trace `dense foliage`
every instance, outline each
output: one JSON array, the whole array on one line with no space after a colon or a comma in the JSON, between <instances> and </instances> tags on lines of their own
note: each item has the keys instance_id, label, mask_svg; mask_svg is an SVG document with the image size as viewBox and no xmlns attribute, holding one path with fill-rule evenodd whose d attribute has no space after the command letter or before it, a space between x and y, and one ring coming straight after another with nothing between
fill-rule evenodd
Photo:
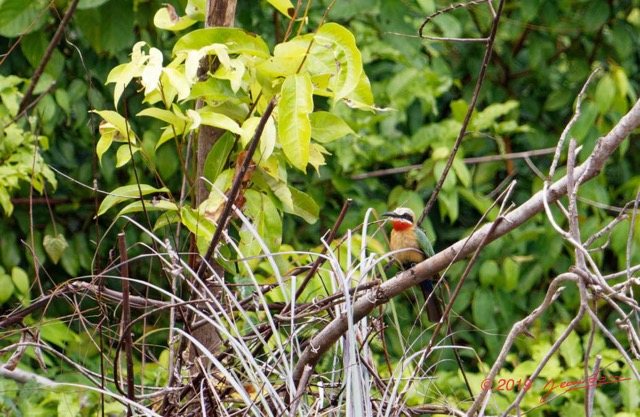
<instances>
[{"instance_id":1,"label":"dense foliage","mask_svg":"<svg viewBox=\"0 0 640 417\"><path fill-rule=\"evenodd\" d=\"M332 227L347 197L353 200L339 234L359 228L369 207L381 213L402 204L420 213L443 172L472 97L486 45L482 43L419 39L416 32L427 16L450 5L444 1L359 0L313 1L286 40L289 19L272 6L288 2L238 1L236 29L202 29L204 1L173 1L170 8L158 0L82 0L34 91L32 108L21 100L70 1L0 0L0 36L5 53L0 60L0 211L0 307L4 313L54 290L73 277L91 277L114 265L117 231L125 230L132 258L157 244L141 228L130 226L133 218L184 253L189 250L188 230L198 237L197 248L204 254L215 230L213 222L270 99L280 98L275 115L266 122L251 181L244 189L244 210L262 241L237 220L229 233L239 246L222 250L230 283L247 283L250 274L271 285L274 264L255 258L243 264L234 260L270 251L287 253L275 259L283 273L314 259L304 252L322 250L321 237ZM470 126L433 210L423 224L437 251L468 235L508 182L517 180L511 199L519 205L540 189L554 152L513 159L482 158L554 147L574 111L576 98L595 67L601 68L586 91L580 117L570 132L586 154L638 99L640 1L507 1L485 81ZM473 390L478 390L484 374L493 363L511 326L541 304L550 280L573 265L573 248L565 243L542 215L484 248L454 307L451 322L456 344L473 348L460 351ZM99 373L103 356L94 341L98 303L60 298L23 321L40 329L33 338L52 346L44 355L29 347L20 367L40 374L42 356L53 381L93 384L60 358L59 351ZM634 200L640 183L638 142L626 140L601 176L581 187L580 224L585 237L613 222L624 205ZM117 412L123 407L110 399L102 405L96 392L76 396L68 390L20 390L18 382L0 379L0 410L21 415L76 415L80 413ZM581 379L585 352L602 355L605 374L631 376L616 349L599 334L591 341L591 323L585 319L564 343L531 388L542 395L546 380ZM580 302L577 288L570 285L531 331L536 339L518 340L500 378L524 380L567 326ZM372 344L379 375L388 377L387 363L408 356L429 340L431 330L414 317L420 300L410 293L385 309L386 339ZM426 382L413 388L406 397L408 405L432 401L458 405L469 396L451 349L438 350L435 389ZM424 35L457 38L486 38L491 24L491 10L482 2L438 15L424 27ZM228 130L207 160L207 177L219 191L200 207L190 202L195 176L189 162L189 140L202 124ZM628 249L629 219L595 241L607 248L593 255L602 271L616 271L640 263L638 222ZM603 387L596 392L597 415L632 415L640 409L636 380ZM538 408L540 396L531 396L522 404L533 415L571 415L584 412L584 392L576 390ZM145 371L138 382L161 386L168 380L166 335L151 335L155 357L135 365ZM131 275L170 291L170 278L159 262L133 262ZM198 64L206 56L216 56L221 65L208 80L197 79ZM383 254L387 248L382 230L370 240L356 231L372 253ZM492 398L496 411L511 402L516 393L502 390ZM165 318L157 318L133 330L141 334L167 325ZM13 329L0 338L1 348L26 339ZM458 262L446 274L452 288L466 265ZM616 317L604 308L603 322L615 334ZM322 289L318 281L305 290L308 302ZM339 260L346 271L350 250L341 246ZM117 326L117 307L101 316ZM284 302L287 294L272 294L269 302ZM145 296L145 287L137 286L133 293ZM204 98L206 105L196 109L195 100ZM318 371L332 369L330 359ZM120 290L118 279L107 285Z\"/></svg>"}]
</instances>

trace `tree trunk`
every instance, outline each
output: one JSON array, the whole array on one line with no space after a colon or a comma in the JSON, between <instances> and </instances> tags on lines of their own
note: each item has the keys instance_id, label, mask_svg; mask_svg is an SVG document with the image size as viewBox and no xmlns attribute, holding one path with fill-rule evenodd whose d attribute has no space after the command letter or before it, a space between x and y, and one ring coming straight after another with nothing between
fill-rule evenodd
<instances>
[{"instance_id":1,"label":"tree trunk","mask_svg":"<svg viewBox=\"0 0 640 417\"><path fill-rule=\"evenodd\" d=\"M197 169L197 196L196 200L198 205L207 199L209 195L209 190L206 183L200 179L204 174L204 167L207 156L216 142L224 132L220 129L209 126L202 125L199 132L196 157ZM207 17L205 27L233 27L237 0L208 0L207 5ZM206 79L209 73L216 70L210 60L205 57L200 64L200 75L201 79ZM197 106L204 105L200 101Z\"/></svg>"},{"instance_id":2,"label":"tree trunk","mask_svg":"<svg viewBox=\"0 0 640 417\"><path fill-rule=\"evenodd\" d=\"M195 157L197 172L196 202L198 206L208 198L210 192L206 182L201 179L204 175L205 162L208 155L214 145L225 131L210 126L200 125ZM233 27L236 7L236 0L207 0L207 17L205 27L216 27L220 26ZM192 336L200 342L210 352L214 354L220 349L221 338L215 328L208 324L197 324L193 318L190 324ZM195 346L191 345L188 351L188 357L192 365L190 374L194 377L203 370L210 370L210 361ZM213 60L206 56L200 63L199 73L201 81L205 79L216 70L217 66ZM209 289L215 294L219 295L220 291L213 282ZM214 263L213 268L220 276L224 273L222 268ZM201 100L196 105L198 109L206 104ZM197 257L197 261L190 264L193 266L202 262L200 257ZM204 277L200 277L202 282L212 282ZM193 247L195 248L195 236L192 236ZM195 365L196 360L203 366ZM197 266L194 270L198 270Z\"/></svg>"}]
</instances>

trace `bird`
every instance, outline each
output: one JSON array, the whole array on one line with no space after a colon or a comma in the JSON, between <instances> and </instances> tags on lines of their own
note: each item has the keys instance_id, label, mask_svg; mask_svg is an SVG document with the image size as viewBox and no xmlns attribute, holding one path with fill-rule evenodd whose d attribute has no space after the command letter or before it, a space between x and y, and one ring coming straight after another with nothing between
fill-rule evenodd
<instances>
[{"instance_id":1,"label":"bird","mask_svg":"<svg viewBox=\"0 0 640 417\"><path fill-rule=\"evenodd\" d=\"M434 255L434 250L430 241L426 234L423 230L416 226L414 213L411 209L403 207L398 207L394 211L383 213L381 217L389 217L392 223L393 229L390 236L390 249L395 252L393 256L398 263L406 270ZM420 282L420 287L426 302L426 308L429 321L436 323L440 321L442 317L442 310L436 296L432 295L433 289L433 280L439 280L439 273L429 279Z\"/></svg>"}]
</instances>

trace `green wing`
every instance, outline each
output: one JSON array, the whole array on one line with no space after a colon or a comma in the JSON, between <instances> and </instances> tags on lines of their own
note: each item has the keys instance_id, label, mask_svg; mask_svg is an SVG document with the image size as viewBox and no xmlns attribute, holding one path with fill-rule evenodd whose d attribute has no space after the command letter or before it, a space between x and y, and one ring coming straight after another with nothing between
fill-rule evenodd
<instances>
[{"instance_id":1,"label":"green wing","mask_svg":"<svg viewBox=\"0 0 640 417\"><path fill-rule=\"evenodd\" d=\"M431 243L425 232L419 228L415 227L418 242L421 249L428 257L432 257L435 253Z\"/></svg>"}]
</instances>

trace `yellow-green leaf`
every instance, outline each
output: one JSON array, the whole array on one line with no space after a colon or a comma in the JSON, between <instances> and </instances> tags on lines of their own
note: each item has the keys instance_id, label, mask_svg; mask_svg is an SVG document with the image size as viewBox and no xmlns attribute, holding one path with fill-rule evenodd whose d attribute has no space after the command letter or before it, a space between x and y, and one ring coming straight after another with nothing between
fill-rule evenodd
<instances>
[{"instance_id":1,"label":"yellow-green leaf","mask_svg":"<svg viewBox=\"0 0 640 417\"><path fill-rule=\"evenodd\" d=\"M310 114L311 130L311 137L317 141L323 143L328 143L338 139L346 135L355 133L341 118L329 112L322 111L318 111Z\"/></svg>"},{"instance_id":2,"label":"yellow-green leaf","mask_svg":"<svg viewBox=\"0 0 640 417\"><path fill-rule=\"evenodd\" d=\"M134 184L120 187L110 193L102 202L98 210L97 217L103 214L108 210L121 202L142 196L157 193L169 193L168 189L164 187L159 189L146 184Z\"/></svg>"},{"instance_id":3,"label":"yellow-green leaf","mask_svg":"<svg viewBox=\"0 0 640 417\"><path fill-rule=\"evenodd\" d=\"M292 165L304 172L308 163L311 132L311 126L309 115L313 110L313 86L308 76L302 75L294 75L286 78L282 86L282 92L279 107L279 115L278 132L285 156Z\"/></svg>"},{"instance_id":4,"label":"yellow-green leaf","mask_svg":"<svg viewBox=\"0 0 640 417\"><path fill-rule=\"evenodd\" d=\"M201 119L201 124L217 127L231 132L240 135L242 134L242 130L238 123L229 117L220 113L217 113L213 111L207 110L208 108L204 106L199 112Z\"/></svg>"},{"instance_id":5,"label":"yellow-green leaf","mask_svg":"<svg viewBox=\"0 0 640 417\"><path fill-rule=\"evenodd\" d=\"M12 295L14 291L14 286L11 277L7 274L0 270L0 305L7 301Z\"/></svg>"},{"instance_id":6,"label":"yellow-green leaf","mask_svg":"<svg viewBox=\"0 0 640 417\"><path fill-rule=\"evenodd\" d=\"M96 148L96 153L98 157L101 163L101 158L105 152L109 149L113 141L114 136L116 132L109 132L102 135L98 141Z\"/></svg>"},{"instance_id":7,"label":"yellow-green leaf","mask_svg":"<svg viewBox=\"0 0 640 417\"><path fill-rule=\"evenodd\" d=\"M157 11L154 17L154 25L160 29L175 31L179 31L187 28L197 22L197 21L187 16L178 16L173 6L166 4L165 6Z\"/></svg>"},{"instance_id":8,"label":"yellow-green leaf","mask_svg":"<svg viewBox=\"0 0 640 417\"><path fill-rule=\"evenodd\" d=\"M147 212L152 211L177 211L179 208L175 203L168 200L162 199L157 199L159 200L145 201L144 205L142 201L136 201L125 206L116 216L116 218L130 213L139 212L146 210Z\"/></svg>"},{"instance_id":9,"label":"yellow-green leaf","mask_svg":"<svg viewBox=\"0 0 640 417\"><path fill-rule=\"evenodd\" d=\"M330 80L330 85L334 93L334 103L346 97L355 90L360 82L363 71L361 54L356 45L355 38L351 32L339 24L333 23L329 23L324 25L319 29L314 38L314 42L311 53L328 50L333 51L335 62L334 66L335 76Z\"/></svg>"},{"instance_id":10,"label":"yellow-green leaf","mask_svg":"<svg viewBox=\"0 0 640 417\"><path fill-rule=\"evenodd\" d=\"M169 85L173 87L177 92L179 100L183 100L189 97L191 87L186 75L176 69L167 67L163 69L163 72L169 80Z\"/></svg>"},{"instance_id":11,"label":"yellow-green leaf","mask_svg":"<svg viewBox=\"0 0 640 417\"><path fill-rule=\"evenodd\" d=\"M289 18L292 18L295 9L292 4L289 0L267 0L269 4L270 4L281 13L285 16Z\"/></svg>"},{"instance_id":12,"label":"yellow-green leaf","mask_svg":"<svg viewBox=\"0 0 640 417\"><path fill-rule=\"evenodd\" d=\"M292 187L289 187L293 201L293 212L291 213L302 217L306 221L311 224L315 223L317 221L319 214L319 208L316 202L307 194ZM290 212L286 208L284 212Z\"/></svg>"},{"instance_id":13,"label":"yellow-green leaf","mask_svg":"<svg viewBox=\"0 0 640 417\"><path fill-rule=\"evenodd\" d=\"M124 139L135 141L135 136L129 125L127 121L123 116L118 113L114 111L106 110L101 111L93 110L93 112L97 114L103 118L107 122L111 124L121 134Z\"/></svg>"},{"instance_id":14,"label":"yellow-green leaf","mask_svg":"<svg viewBox=\"0 0 640 417\"><path fill-rule=\"evenodd\" d=\"M277 134L275 124L271 116L266 122L259 141L259 155L253 158L256 160L267 160L271 155L275 146ZM250 117L242 124L242 133L240 136L242 146L245 147L251 140L255 134L256 130L261 118L257 117Z\"/></svg>"},{"instance_id":15,"label":"yellow-green leaf","mask_svg":"<svg viewBox=\"0 0 640 417\"><path fill-rule=\"evenodd\" d=\"M29 279L27 273L21 268L16 266L12 268L11 276L13 283L15 287L20 293L25 294L29 293Z\"/></svg>"},{"instance_id":16,"label":"yellow-green leaf","mask_svg":"<svg viewBox=\"0 0 640 417\"><path fill-rule=\"evenodd\" d=\"M324 155L331 155L322 145L316 143L312 143L310 149L309 164L313 166L319 174L319 167L326 164L325 160Z\"/></svg>"},{"instance_id":17,"label":"yellow-green leaf","mask_svg":"<svg viewBox=\"0 0 640 417\"><path fill-rule=\"evenodd\" d=\"M228 55L246 54L260 56L266 58L270 56L269 48L263 40L258 36L249 32L235 28L215 27L196 30L190 32L179 39L173 49L173 55L191 50L199 50L213 44L223 44L228 46Z\"/></svg>"},{"instance_id":18,"label":"yellow-green leaf","mask_svg":"<svg viewBox=\"0 0 640 417\"><path fill-rule=\"evenodd\" d=\"M43 241L43 245L45 250L47 254L54 264L57 264L62 256L63 253L68 246L65 237L61 234L57 234L55 237L50 235L45 235Z\"/></svg>"},{"instance_id":19,"label":"yellow-green leaf","mask_svg":"<svg viewBox=\"0 0 640 417\"><path fill-rule=\"evenodd\" d=\"M116 169L123 166L130 161L132 155L139 151L138 147L132 145L130 150L128 143L120 146L117 151L116 156Z\"/></svg>"}]
</instances>

